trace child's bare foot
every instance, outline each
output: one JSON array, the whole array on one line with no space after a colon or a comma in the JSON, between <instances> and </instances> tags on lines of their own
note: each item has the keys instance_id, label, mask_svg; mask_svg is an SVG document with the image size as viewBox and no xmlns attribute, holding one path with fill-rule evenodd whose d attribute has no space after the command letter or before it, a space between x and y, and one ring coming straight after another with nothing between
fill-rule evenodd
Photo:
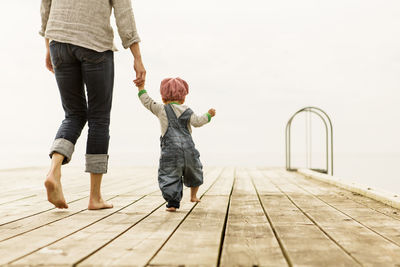
<instances>
[{"instance_id":1,"label":"child's bare foot","mask_svg":"<svg viewBox=\"0 0 400 267\"><path fill-rule=\"evenodd\" d=\"M191 187L190 189L191 193L190 200L192 202L200 202L201 200L197 197L197 193L199 188L199 186L195 187Z\"/></svg>"},{"instance_id":2,"label":"child's bare foot","mask_svg":"<svg viewBox=\"0 0 400 267\"><path fill-rule=\"evenodd\" d=\"M166 211L173 212L177 211L176 210L176 208L174 207L170 207L166 209Z\"/></svg>"},{"instance_id":3,"label":"child's bare foot","mask_svg":"<svg viewBox=\"0 0 400 267\"><path fill-rule=\"evenodd\" d=\"M201 202L201 200L200 199L196 197L193 197L189 200L192 202Z\"/></svg>"},{"instance_id":4,"label":"child's bare foot","mask_svg":"<svg viewBox=\"0 0 400 267\"><path fill-rule=\"evenodd\" d=\"M48 201L54 205L58 208L62 209L64 208L68 208L68 206L66 202L63 194L61 182L60 183L61 175L61 171L59 170L55 170L57 171L50 172L47 176L46 180L44 184L46 188Z\"/></svg>"},{"instance_id":5,"label":"child's bare foot","mask_svg":"<svg viewBox=\"0 0 400 267\"><path fill-rule=\"evenodd\" d=\"M105 201L102 198L98 200L90 199L88 207L89 210L93 210L106 209L113 208L113 204L109 203Z\"/></svg>"}]
</instances>

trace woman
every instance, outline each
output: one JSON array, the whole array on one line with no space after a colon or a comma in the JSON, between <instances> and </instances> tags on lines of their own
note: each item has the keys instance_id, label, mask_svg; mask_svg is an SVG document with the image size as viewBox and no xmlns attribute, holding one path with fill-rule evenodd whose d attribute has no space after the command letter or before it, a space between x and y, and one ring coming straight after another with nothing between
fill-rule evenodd
<instances>
[{"instance_id":1,"label":"woman","mask_svg":"<svg viewBox=\"0 0 400 267\"><path fill-rule=\"evenodd\" d=\"M55 74L62 101L65 117L57 133L50 151L51 167L45 182L48 200L58 208L69 208L62 193L61 178L61 165L68 163L71 159L75 144L84 126L88 122L89 129L86 150L86 172L90 172L91 184L90 196L88 208L93 209L112 208L112 205L102 199L100 188L103 174L107 173L108 157L110 115L112 101L114 70L113 53L116 49L113 43L113 32L110 22L111 13L113 8L119 33L124 49L129 47L134 57L134 69L136 73L136 82L144 83L146 73L142 61L139 46L140 39L137 33L135 22L130 0L42 0L41 7L42 27L40 33L45 38L46 50L46 68ZM85 92L86 85L87 100Z\"/></svg>"}]
</instances>

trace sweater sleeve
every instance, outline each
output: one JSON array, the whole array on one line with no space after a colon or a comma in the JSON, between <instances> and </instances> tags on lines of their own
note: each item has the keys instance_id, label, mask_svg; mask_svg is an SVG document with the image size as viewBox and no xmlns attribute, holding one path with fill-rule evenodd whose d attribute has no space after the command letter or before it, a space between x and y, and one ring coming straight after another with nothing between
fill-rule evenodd
<instances>
[{"instance_id":1,"label":"sweater sleeve","mask_svg":"<svg viewBox=\"0 0 400 267\"><path fill-rule=\"evenodd\" d=\"M130 47L134 43L140 42L140 39L137 30L131 2L131 0L111 0L112 5L114 9L114 13L118 30L118 32L122 42L122 44L125 49Z\"/></svg>"},{"instance_id":2,"label":"sweater sleeve","mask_svg":"<svg viewBox=\"0 0 400 267\"><path fill-rule=\"evenodd\" d=\"M155 102L147 93L145 90L141 90L138 95L139 95L139 98L144 107L148 109L150 111L155 115L158 116L163 109L164 109L164 105L160 103Z\"/></svg>"},{"instance_id":3,"label":"sweater sleeve","mask_svg":"<svg viewBox=\"0 0 400 267\"><path fill-rule=\"evenodd\" d=\"M211 115L208 113L206 113L202 115L197 115L194 113L193 113L190 119L190 124L194 127L200 127L208 123L211 119Z\"/></svg>"},{"instance_id":4,"label":"sweater sleeve","mask_svg":"<svg viewBox=\"0 0 400 267\"><path fill-rule=\"evenodd\" d=\"M44 37L50 12L51 4L51 0L42 0L41 3L40 13L41 15L41 29L39 32L40 35Z\"/></svg>"}]
</instances>

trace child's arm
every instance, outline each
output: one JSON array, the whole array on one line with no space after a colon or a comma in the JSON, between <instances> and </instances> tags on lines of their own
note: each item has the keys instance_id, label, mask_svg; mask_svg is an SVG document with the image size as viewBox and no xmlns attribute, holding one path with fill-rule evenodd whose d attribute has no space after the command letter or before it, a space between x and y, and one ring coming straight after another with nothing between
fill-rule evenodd
<instances>
[{"instance_id":1,"label":"child's arm","mask_svg":"<svg viewBox=\"0 0 400 267\"><path fill-rule=\"evenodd\" d=\"M216 115L216 113L215 109L210 109L208 112L200 116L197 115L193 113L190 120L190 124L195 127L200 127L206 124L212 120L210 119Z\"/></svg>"},{"instance_id":2,"label":"child's arm","mask_svg":"<svg viewBox=\"0 0 400 267\"><path fill-rule=\"evenodd\" d=\"M138 93L139 98L143 105L155 115L158 116L159 113L164 109L164 105L156 102L149 96L144 88L144 83L138 85L138 87L139 92Z\"/></svg>"}]
</instances>

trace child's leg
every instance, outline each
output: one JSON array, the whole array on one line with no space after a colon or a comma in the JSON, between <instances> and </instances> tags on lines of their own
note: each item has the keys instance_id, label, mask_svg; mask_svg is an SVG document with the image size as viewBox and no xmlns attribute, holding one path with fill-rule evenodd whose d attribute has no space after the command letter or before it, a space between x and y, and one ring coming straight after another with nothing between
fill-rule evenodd
<instances>
[{"instance_id":1,"label":"child's leg","mask_svg":"<svg viewBox=\"0 0 400 267\"><path fill-rule=\"evenodd\" d=\"M101 183L103 174L96 174L92 173L90 174L91 180L91 186L89 203L88 208L90 210L94 210L111 208L114 206L113 205L104 201L101 195Z\"/></svg>"},{"instance_id":2,"label":"child's leg","mask_svg":"<svg viewBox=\"0 0 400 267\"><path fill-rule=\"evenodd\" d=\"M185 170L184 181L185 186L190 187L191 192L190 201L193 202L200 202L200 200L197 196L197 193L201 184L203 184L203 175L202 166L199 160L193 159L194 162L191 164L186 166Z\"/></svg>"},{"instance_id":3,"label":"child's leg","mask_svg":"<svg viewBox=\"0 0 400 267\"><path fill-rule=\"evenodd\" d=\"M176 167L168 167L160 166L158 173L158 180L160 189L162 193L163 198L167 201L167 211L176 211L180 206L180 202L182 198L183 185L182 180L182 168Z\"/></svg>"},{"instance_id":4,"label":"child's leg","mask_svg":"<svg viewBox=\"0 0 400 267\"><path fill-rule=\"evenodd\" d=\"M191 197L190 201L193 202L200 202L201 200L197 197L197 193L199 188L199 186L195 187L192 187L190 188L191 192Z\"/></svg>"},{"instance_id":5,"label":"child's leg","mask_svg":"<svg viewBox=\"0 0 400 267\"><path fill-rule=\"evenodd\" d=\"M53 204L58 208L69 208L65 200L62 189L61 180L61 166L64 159L64 156L58 153L53 153L51 161L51 167L49 173L48 173L45 181L45 185L47 192L48 201Z\"/></svg>"}]
</instances>

